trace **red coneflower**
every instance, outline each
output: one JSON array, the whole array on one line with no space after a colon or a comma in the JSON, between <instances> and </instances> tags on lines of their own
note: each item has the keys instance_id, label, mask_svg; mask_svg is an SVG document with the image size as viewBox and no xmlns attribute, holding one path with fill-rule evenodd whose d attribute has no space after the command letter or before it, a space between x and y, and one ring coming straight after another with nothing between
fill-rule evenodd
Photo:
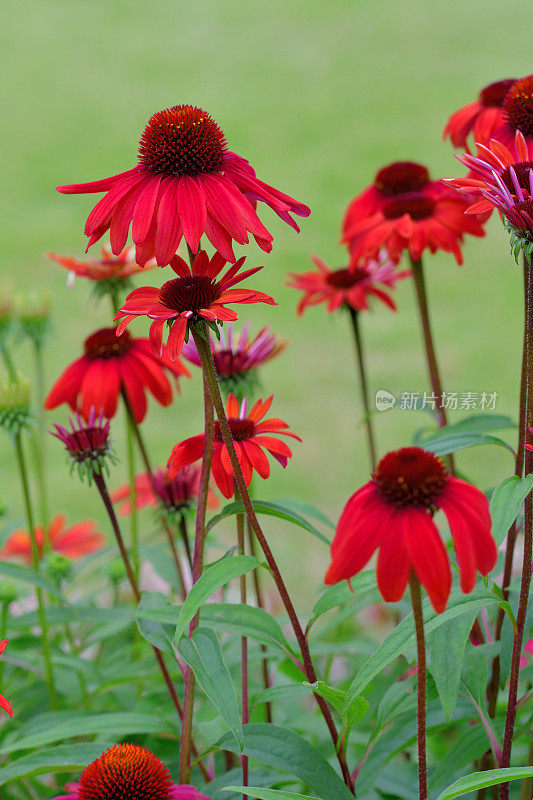
<instances>
[{"instance_id":1,"label":"red coneflower","mask_svg":"<svg viewBox=\"0 0 533 800\"><path fill-rule=\"evenodd\" d=\"M147 409L146 391L150 391L161 405L168 406L172 400L172 388L164 369L175 377L182 376L191 377L188 369L179 361L170 361L164 351L163 359L154 357L149 340L144 338L134 338L127 332L118 338L115 327L97 330L84 341L84 354L68 366L55 383L45 400L44 405L45 409L52 409L63 403L68 403L72 410L79 410L86 418L93 405L97 411L102 409L105 416L111 418L115 415L119 396L123 387L137 423L144 419Z\"/></svg>"},{"instance_id":2,"label":"red coneflower","mask_svg":"<svg viewBox=\"0 0 533 800\"><path fill-rule=\"evenodd\" d=\"M467 141L470 133L473 133L473 141L484 144L492 137L494 133L505 121L503 106L505 98L509 90L515 83L517 79L505 79L490 84L483 88L478 95L478 100L459 109L450 116L443 131L443 139L449 137L454 147L468 149Z\"/></svg>"},{"instance_id":3,"label":"red coneflower","mask_svg":"<svg viewBox=\"0 0 533 800\"><path fill-rule=\"evenodd\" d=\"M10 704L4 696L0 694L0 708L2 708L8 713L10 717L13 717L13 710ZM0 640L0 655L2 654L9 640Z\"/></svg>"},{"instance_id":4,"label":"red coneflower","mask_svg":"<svg viewBox=\"0 0 533 800\"><path fill-rule=\"evenodd\" d=\"M86 476L90 484L94 473L98 474L107 469L107 461L115 462L115 458L110 437L110 425L109 420L105 419L102 410L97 416L94 406L90 409L86 422L77 412L74 419L69 418L70 430L54 422L55 431L49 431L52 435L59 439L64 445L71 462L71 473L76 466L81 479Z\"/></svg>"},{"instance_id":5,"label":"red coneflower","mask_svg":"<svg viewBox=\"0 0 533 800\"><path fill-rule=\"evenodd\" d=\"M149 121L141 137L138 164L131 170L91 183L60 186L57 190L66 194L107 192L89 214L85 228L89 247L109 229L113 253L117 254L125 247L131 223L137 263L143 266L154 254L160 267L168 264L183 237L193 252L198 250L203 233L227 261L235 262L232 241L242 244L248 243L248 233L252 234L259 246L268 253L271 249L273 237L260 221L254 207L257 201L265 202L278 216L298 231L298 226L290 215L309 216L309 208L258 179L253 169L245 159L228 150L224 134L214 120L202 109L189 105L178 105L154 114Z\"/></svg>"},{"instance_id":6,"label":"red coneflower","mask_svg":"<svg viewBox=\"0 0 533 800\"><path fill-rule=\"evenodd\" d=\"M111 747L103 752L101 756L89 764L81 774L78 782L64 787L70 792L54 798L52 800L210 800L207 796L199 792L194 786L175 784L165 764L146 748L136 744L122 743Z\"/></svg>"},{"instance_id":7,"label":"red coneflower","mask_svg":"<svg viewBox=\"0 0 533 800\"><path fill-rule=\"evenodd\" d=\"M278 339L269 326L265 326L252 338L249 333L250 329L250 322L244 325L239 336L235 331L232 323L228 322L225 328L220 331L220 340L210 337L210 344L217 375L226 392L242 393L243 388L253 389L257 383L256 370L282 353L287 347L287 341ZM189 361L200 368L201 362L194 341L190 340L183 348L182 354Z\"/></svg>"},{"instance_id":8,"label":"red coneflower","mask_svg":"<svg viewBox=\"0 0 533 800\"><path fill-rule=\"evenodd\" d=\"M440 197L445 189L440 182L431 180L428 168L422 164L410 161L395 161L381 168L376 174L373 182L355 197L349 204L346 210L342 225L342 243L349 240L351 226L362 219L373 215L380 210L392 199L414 193L420 193L433 198Z\"/></svg>"},{"instance_id":9,"label":"red coneflower","mask_svg":"<svg viewBox=\"0 0 533 800\"><path fill-rule=\"evenodd\" d=\"M421 192L415 192L392 198L377 212L371 216L353 222L345 231L344 239L348 244L352 265L356 266L360 260L376 258L383 247L393 260L398 260L406 249L413 261L418 261L427 248L432 254L439 250L453 253L459 265L463 262L460 246L466 233L480 237L485 235L481 223L474 217L465 217L465 211L469 204L467 200L456 192L448 190L441 181L444 190L438 198Z\"/></svg>"},{"instance_id":10,"label":"red coneflower","mask_svg":"<svg viewBox=\"0 0 533 800\"><path fill-rule=\"evenodd\" d=\"M127 247L114 256L109 246L101 245L101 259L92 258L82 261L72 257L58 254L54 252L49 252L45 255L69 271L68 286L72 285L75 277L83 277L95 282L110 281L125 281L143 269L136 264L134 256L134 247ZM144 269L151 269L157 266L155 261L145 264Z\"/></svg>"},{"instance_id":11,"label":"red coneflower","mask_svg":"<svg viewBox=\"0 0 533 800\"><path fill-rule=\"evenodd\" d=\"M239 318L236 312L225 307L226 303L254 303L261 302L276 305L272 297L258 291L241 288L230 288L263 268L258 266L238 274L245 260L244 256L230 267L220 280L215 280L226 264L225 258L218 252L210 259L205 251L200 251L195 257L191 267L177 254L171 259L170 266L179 277L168 281L159 289L152 287L141 287L132 291L114 319L122 319L117 329L117 336L121 335L126 327L135 317L145 315L154 320L151 325L149 335L153 353L159 358L163 348L162 339L165 322L172 326L168 338L168 356L173 361L179 357L186 336L188 325L198 323L201 319L209 322L233 320Z\"/></svg>"},{"instance_id":12,"label":"red coneflower","mask_svg":"<svg viewBox=\"0 0 533 800\"><path fill-rule=\"evenodd\" d=\"M140 509L150 506L160 505L165 510L172 512L181 512L190 507L195 502L198 495L200 479L200 468L192 465L179 469L171 480L167 468L159 468L153 473L151 481L147 473L136 474L134 478L134 486L135 508ZM115 490L110 496L114 503L120 503L119 513L123 515L129 515L132 510L130 485L125 485ZM208 507L216 507L218 500L209 488L208 493Z\"/></svg>"},{"instance_id":13,"label":"red coneflower","mask_svg":"<svg viewBox=\"0 0 533 800\"><path fill-rule=\"evenodd\" d=\"M269 478L270 465L263 449L267 451L285 468L292 453L286 443L270 435L272 433L286 435L301 441L300 437L289 431L287 423L277 418L262 420L272 404L273 396L269 397L266 401L258 400L247 414L247 398L243 399L240 408L236 397L230 393L226 406L226 413L236 452L246 484L250 485L254 468L263 479ZM223 441L219 422L215 421L214 445L211 468L213 478L224 497L231 498L234 494L234 474L226 447ZM183 441L174 446L168 462L169 474L171 479L180 469L199 460L203 455L204 433Z\"/></svg>"},{"instance_id":14,"label":"red coneflower","mask_svg":"<svg viewBox=\"0 0 533 800\"><path fill-rule=\"evenodd\" d=\"M512 146L517 132L522 133L529 145L533 145L533 74L515 81L506 94L503 103L503 117L502 124L492 132L491 137L508 147Z\"/></svg>"},{"instance_id":15,"label":"red coneflower","mask_svg":"<svg viewBox=\"0 0 533 800\"><path fill-rule=\"evenodd\" d=\"M412 570L426 590L435 612L440 613L446 608L452 580L448 555L432 517L439 508L447 515L457 558L462 592L470 592L476 584L476 570L486 576L496 564L497 549L491 534L491 522L487 498L481 491L464 481L448 474L443 460L419 447L407 447L389 453L379 462L370 480L349 499L339 520L331 549L332 560L325 577L326 584L333 584L352 577L364 567L378 547L377 574L378 587L385 601L396 602L402 598Z\"/></svg>"},{"instance_id":16,"label":"red coneflower","mask_svg":"<svg viewBox=\"0 0 533 800\"><path fill-rule=\"evenodd\" d=\"M527 141L520 131L517 131L514 141L514 153L499 141L492 138L486 145L478 144L477 157L467 153L455 157L469 169L468 177L463 178L445 179L446 183L453 187L458 191L471 197L475 196L484 197L468 207L465 214L490 213L495 207L505 214L505 209L511 208L513 204L529 199L533 194L533 182L531 175L533 168L533 146L529 147Z\"/></svg>"},{"instance_id":17,"label":"red coneflower","mask_svg":"<svg viewBox=\"0 0 533 800\"><path fill-rule=\"evenodd\" d=\"M310 258L318 269L302 273L288 273L291 279L287 286L305 292L297 305L297 314L301 316L307 307L325 303L328 313L336 311L346 304L356 311L369 309L368 297L374 297L395 311L397 306L384 288L394 289L397 281L410 275L410 271L398 271L394 262L386 257L368 261L362 266L332 270L318 255Z\"/></svg>"},{"instance_id":18,"label":"red coneflower","mask_svg":"<svg viewBox=\"0 0 533 800\"><path fill-rule=\"evenodd\" d=\"M98 531L96 523L91 520L84 520L67 527L67 520L65 514L56 514L49 523L46 538L43 526L35 526L34 531L34 538L41 558L43 553L44 541L48 541L52 550L62 554L73 561L86 555L97 551L103 548L105 544L105 536ZM28 564L32 564L32 544L29 532L24 530L15 530L6 541L0 551L0 559L20 559Z\"/></svg>"}]
</instances>

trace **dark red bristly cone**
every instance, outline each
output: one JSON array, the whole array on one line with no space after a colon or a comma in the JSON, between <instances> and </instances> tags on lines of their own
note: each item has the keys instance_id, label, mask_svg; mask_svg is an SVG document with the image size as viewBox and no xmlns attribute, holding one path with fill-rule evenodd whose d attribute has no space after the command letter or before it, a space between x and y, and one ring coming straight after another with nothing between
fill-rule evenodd
<instances>
[{"instance_id":1,"label":"dark red bristly cone","mask_svg":"<svg viewBox=\"0 0 533 800\"><path fill-rule=\"evenodd\" d=\"M139 745L126 743L117 745L107 750L97 759L87 766L81 774L78 789L78 800L168 800L172 783L170 774L166 766L147 749Z\"/></svg>"}]
</instances>

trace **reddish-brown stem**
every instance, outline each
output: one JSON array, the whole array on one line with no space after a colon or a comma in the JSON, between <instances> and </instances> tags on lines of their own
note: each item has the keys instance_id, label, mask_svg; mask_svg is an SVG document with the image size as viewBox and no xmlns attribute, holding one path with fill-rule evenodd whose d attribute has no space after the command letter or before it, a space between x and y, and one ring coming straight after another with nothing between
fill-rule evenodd
<instances>
[{"instance_id":1,"label":"reddish-brown stem","mask_svg":"<svg viewBox=\"0 0 533 800\"><path fill-rule=\"evenodd\" d=\"M436 399L436 408L438 415L439 427L447 425L447 418L439 369L434 346L430 322L426 288L423 267L421 259L415 260L411 258L412 271L415 287L424 341L428 368L432 392ZM456 473L452 454L447 457L452 474Z\"/></svg>"},{"instance_id":2,"label":"reddish-brown stem","mask_svg":"<svg viewBox=\"0 0 533 800\"><path fill-rule=\"evenodd\" d=\"M205 521L213 445L214 431L214 417L212 400L204 378L204 448L198 496L192 574L193 586L202 573L205 535ZM192 729L195 681L195 677L191 668L187 665L184 678L184 695L179 770L179 783L184 784L189 784L191 771L190 760L190 751L192 739ZM199 616L197 612L189 626L189 636L191 636L198 625Z\"/></svg>"},{"instance_id":3,"label":"reddish-brown stem","mask_svg":"<svg viewBox=\"0 0 533 800\"><path fill-rule=\"evenodd\" d=\"M415 623L417 650L418 671L417 676L417 727L419 796L420 800L427 800L427 769L426 746L426 662L423 615L420 585L416 576L412 573L410 579L410 589Z\"/></svg>"},{"instance_id":4,"label":"reddish-brown stem","mask_svg":"<svg viewBox=\"0 0 533 800\"><path fill-rule=\"evenodd\" d=\"M376 468L377 456L369 398L365 364L358 313L352 306L347 305L351 318L356 352L361 392L365 411L365 425L367 433L368 445L372 471Z\"/></svg>"},{"instance_id":5,"label":"reddish-brown stem","mask_svg":"<svg viewBox=\"0 0 533 800\"><path fill-rule=\"evenodd\" d=\"M139 604L141 595L127 551L125 547L123 539L113 505L109 495L103 474L94 472L93 478L109 517L124 564L128 578L136 603ZM163 656L160 650L152 645L152 648L161 671L170 696L178 714L182 720L183 717L183 710L180 702L165 664ZM202 762L198 763L204 779L209 780L209 776ZM198 755L197 747L193 744L193 750L196 756Z\"/></svg>"},{"instance_id":6,"label":"reddish-brown stem","mask_svg":"<svg viewBox=\"0 0 533 800\"><path fill-rule=\"evenodd\" d=\"M241 639L241 684L242 722L243 726L247 724L249 720L248 689L248 645L247 638L243 636ZM237 530L237 544L240 555L244 555L244 526L245 518L243 514L237 514L236 522ZM245 755L241 755L242 775L242 786L248 786L248 757ZM245 605L247 601L246 582L246 577L243 573L239 578L240 594L240 602ZM247 800L247 794L242 794L242 800ZM237 487L235 484L235 494L237 494Z\"/></svg>"},{"instance_id":7,"label":"reddish-brown stem","mask_svg":"<svg viewBox=\"0 0 533 800\"><path fill-rule=\"evenodd\" d=\"M147 451L141 434L139 426L135 420L132 408L123 386L121 390L123 401L137 442L150 484L153 493L157 497L156 489L151 466ZM187 594L179 555L176 549L173 533L164 517L161 522L166 534L178 577L181 593L184 600ZM135 497L132 497L132 503L135 503Z\"/></svg>"},{"instance_id":8,"label":"reddish-brown stem","mask_svg":"<svg viewBox=\"0 0 533 800\"><path fill-rule=\"evenodd\" d=\"M222 437L226 446L241 499L253 531L265 556L298 642L307 678L310 683L315 683L317 679L306 638L274 557L257 519L235 450L219 388L211 349L208 343L195 327L191 328L198 353L201 360L203 373L217 414ZM353 785L344 755L337 750L338 734L329 707L323 698L315 694L315 698L324 718L332 738L345 783L353 793Z\"/></svg>"},{"instance_id":9,"label":"reddish-brown stem","mask_svg":"<svg viewBox=\"0 0 533 800\"><path fill-rule=\"evenodd\" d=\"M258 607L264 610L265 606L259 573L258 569L252 571L252 578L256 600ZM262 654L262 670L263 684L265 689L270 688L270 680L266 645L262 644L260 646ZM255 538L248 519L246 519L247 536L251 555L255 557L256 553ZM269 723L273 722L271 702L266 703L266 718Z\"/></svg>"},{"instance_id":10,"label":"reddish-brown stem","mask_svg":"<svg viewBox=\"0 0 533 800\"><path fill-rule=\"evenodd\" d=\"M183 543L186 554L192 571L192 556L189 543L187 531L187 525L186 520L184 514L180 515L179 525L180 533Z\"/></svg>"},{"instance_id":11,"label":"reddish-brown stem","mask_svg":"<svg viewBox=\"0 0 533 800\"><path fill-rule=\"evenodd\" d=\"M519 675L519 666L525 629L531 574L533 538L533 506L532 496L530 492L525 500L524 542L521 584L511 662L508 701L503 744L502 769L510 766L513 736L516 716ZM533 437L529 429L533 424L533 382L532 378L533 358L533 262L524 256L525 284L525 310L524 321L526 348L525 426L524 437L524 445L533 445ZM527 475L533 471L533 452L525 447L524 452L524 474ZM501 800L509 800L509 783L501 784L500 793Z\"/></svg>"}]
</instances>

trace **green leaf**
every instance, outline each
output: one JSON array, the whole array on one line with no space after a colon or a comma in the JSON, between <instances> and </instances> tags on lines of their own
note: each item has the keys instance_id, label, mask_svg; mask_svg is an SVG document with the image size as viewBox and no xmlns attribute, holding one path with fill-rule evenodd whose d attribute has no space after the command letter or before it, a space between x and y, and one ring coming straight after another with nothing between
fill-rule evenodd
<instances>
[{"instance_id":1,"label":"green leaf","mask_svg":"<svg viewBox=\"0 0 533 800\"><path fill-rule=\"evenodd\" d=\"M357 575L350 581L351 585L351 589L346 581L330 586L321 596L316 603L312 611L313 617L313 621L321 615L335 607L350 601L371 590L376 586L375 574L374 570L367 570Z\"/></svg>"},{"instance_id":2,"label":"green leaf","mask_svg":"<svg viewBox=\"0 0 533 800\"><path fill-rule=\"evenodd\" d=\"M457 740L447 751L443 758L438 760L435 768L430 775L429 784L431 790L436 790L461 770L466 769L486 752L487 748L486 734L481 725L477 724L464 729Z\"/></svg>"},{"instance_id":3,"label":"green leaf","mask_svg":"<svg viewBox=\"0 0 533 800\"><path fill-rule=\"evenodd\" d=\"M436 685L444 714L449 722L456 704L467 638L474 622L477 612L472 611L457 619L445 623L428 635L427 643L430 660L430 670Z\"/></svg>"},{"instance_id":4,"label":"green leaf","mask_svg":"<svg viewBox=\"0 0 533 800\"><path fill-rule=\"evenodd\" d=\"M533 472L522 478L514 476L506 478L493 491L490 502L490 508L492 519L492 532L498 546L502 543L511 526L517 517L523 502L533 487Z\"/></svg>"},{"instance_id":5,"label":"green leaf","mask_svg":"<svg viewBox=\"0 0 533 800\"><path fill-rule=\"evenodd\" d=\"M178 644L187 626L194 617L201 605L219 588L229 581L262 565L260 561L252 556L236 556L222 559L206 569L191 589L181 609L177 622L174 640Z\"/></svg>"},{"instance_id":6,"label":"green leaf","mask_svg":"<svg viewBox=\"0 0 533 800\"><path fill-rule=\"evenodd\" d=\"M276 503L282 506L291 508L299 513L316 519L331 529L334 530L336 526L319 508L308 502L293 498L281 498L275 501Z\"/></svg>"},{"instance_id":7,"label":"green leaf","mask_svg":"<svg viewBox=\"0 0 533 800\"><path fill-rule=\"evenodd\" d=\"M213 703L237 740L242 751L244 744L242 723L236 691L229 671L224 659L218 638L214 632L207 628L196 628L191 639L183 638L179 646L179 653L192 669L198 683L205 693Z\"/></svg>"},{"instance_id":8,"label":"green leaf","mask_svg":"<svg viewBox=\"0 0 533 800\"><path fill-rule=\"evenodd\" d=\"M166 599L164 595L158 592L143 592L141 598L138 608L136 621L139 632L144 639L163 652L172 653L172 637L178 610ZM171 624L164 625L160 622L142 616L142 612L148 610L161 609L162 604L166 608L167 612L172 619Z\"/></svg>"},{"instance_id":9,"label":"green leaf","mask_svg":"<svg viewBox=\"0 0 533 800\"><path fill-rule=\"evenodd\" d=\"M452 784L439 795L435 800L451 800L456 797L484 788L519 779L524 779L533 777L533 766L527 767L516 767L497 769L474 773L459 779Z\"/></svg>"},{"instance_id":10,"label":"green leaf","mask_svg":"<svg viewBox=\"0 0 533 800\"><path fill-rule=\"evenodd\" d=\"M292 653L291 648L278 622L263 609L243 604L211 603L202 608L202 621L219 631L236 633L253 639L263 644L279 646L285 652Z\"/></svg>"},{"instance_id":11,"label":"green leaf","mask_svg":"<svg viewBox=\"0 0 533 800\"><path fill-rule=\"evenodd\" d=\"M268 501L253 500L252 504L255 512L259 514L263 514L276 517L293 523L304 529L329 546L330 540L319 531L307 520L294 510L276 503ZM210 520L206 527L206 533L222 520L232 515L242 513L246 513L244 507L241 502L234 502L224 507L222 511Z\"/></svg>"},{"instance_id":12,"label":"green leaf","mask_svg":"<svg viewBox=\"0 0 533 800\"><path fill-rule=\"evenodd\" d=\"M436 455L441 456L447 455L464 449L476 446L491 444L503 447L507 449L514 455L514 451L512 447L502 439L493 435L480 431L472 431L460 430L451 432L444 427L441 432L437 433L426 439L422 440L420 446Z\"/></svg>"},{"instance_id":13,"label":"green leaf","mask_svg":"<svg viewBox=\"0 0 533 800\"><path fill-rule=\"evenodd\" d=\"M41 748L43 745L74 737L93 735L105 735L111 738L142 733L159 733L168 731L168 725L165 725L165 719L159 716L137 713L121 712L119 713L109 713L81 716L61 722L56 721L51 725L36 733L31 733L2 742L1 750L2 754L33 748Z\"/></svg>"},{"instance_id":14,"label":"green leaf","mask_svg":"<svg viewBox=\"0 0 533 800\"><path fill-rule=\"evenodd\" d=\"M313 692L309 684L298 683L275 686L263 690L253 699L253 706L277 700L278 701L290 700L305 695L309 695Z\"/></svg>"},{"instance_id":15,"label":"green leaf","mask_svg":"<svg viewBox=\"0 0 533 800\"><path fill-rule=\"evenodd\" d=\"M245 794L259 800L318 800L311 796L298 793L280 790L249 786L228 786L220 791L232 791Z\"/></svg>"},{"instance_id":16,"label":"green leaf","mask_svg":"<svg viewBox=\"0 0 533 800\"><path fill-rule=\"evenodd\" d=\"M347 692L345 703L345 708L349 707L353 701L364 689L373 678L396 658L404 653L415 641L413 615L411 611L386 638L368 660L364 663L352 682ZM457 618L466 613L476 612L490 604L500 602L494 595L481 591L464 596L460 591L456 590L450 597L448 608L442 614L437 614L430 608L428 600L424 600L424 613L426 636L447 622Z\"/></svg>"},{"instance_id":17,"label":"green leaf","mask_svg":"<svg viewBox=\"0 0 533 800\"><path fill-rule=\"evenodd\" d=\"M5 576L31 584L42 589L52 596L65 601L59 590L43 575L37 572L30 567L25 566L4 561L0 561L0 574Z\"/></svg>"},{"instance_id":18,"label":"green leaf","mask_svg":"<svg viewBox=\"0 0 533 800\"><path fill-rule=\"evenodd\" d=\"M78 771L100 756L103 751L114 744L113 740L112 742L86 743L56 746L47 750L40 750L25 756L0 769L0 786L12 780L47 773L53 773L57 774L67 772Z\"/></svg>"},{"instance_id":19,"label":"green leaf","mask_svg":"<svg viewBox=\"0 0 533 800\"><path fill-rule=\"evenodd\" d=\"M297 777L322 800L353 800L353 796L349 791L335 770L309 742L292 731L272 724L262 723L248 723L244 728L245 746L242 753L272 767L283 770ZM239 752L235 742L230 735L226 735L217 742L218 749Z\"/></svg>"}]
</instances>

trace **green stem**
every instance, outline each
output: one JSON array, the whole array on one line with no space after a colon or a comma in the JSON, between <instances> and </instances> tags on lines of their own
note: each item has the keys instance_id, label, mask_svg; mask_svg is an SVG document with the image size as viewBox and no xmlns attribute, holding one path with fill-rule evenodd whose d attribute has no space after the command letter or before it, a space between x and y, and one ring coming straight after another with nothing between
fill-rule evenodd
<instances>
[{"instance_id":1,"label":"green stem","mask_svg":"<svg viewBox=\"0 0 533 800\"><path fill-rule=\"evenodd\" d=\"M27 472L20 432L17 432L13 438L23 493L26 516L31 541L33 569L38 573L40 565L39 553L35 538L34 524ZM41 630L41 639L45 668L45 672L51 707L55 709L57 705L57 696L52 665L43 593L40 587L36 587L36 592L38 607L38 613Z\"/></svg>"},{"instance_id":2,"label":"green stem","mask_svg":"<svg viewBox=\"0 0 533 800\"><path fill-rule=\"evenodd\" d=\"M426 288L422 260L415 260L411 258L412 271L415 287L425 347L427 363L432 391L436 398L436 407L438 415L439 428L447 425L447 418L443 396L442 384L434 346L430 322ZM450 454L447 458L452 475L455 471L453 457Z\"/></svg>"},{"instance_id":3,"label":"green stem","mask_svg":"<svg viewBox=\"0 0 533 800\"><path fill-rule=\"evenodd\" d=\"M7 624L9 613L9 607L12 601L3 601L1 605L0 616L0 641L1 641L7 638ZM0 658L0 686L4 685L3 684L3 678L5 662Z\"/></svg>"},{"instance_id":4,"label":"green stem","mask_svg":"<svg viewBox=\"0 0 533 800\"><path fill-rule=\"evenodd\" d=\"M34 439L34 449L36 473L39 487L39 503L41 520L44 531L43 552L47 553L51 550L48 531L49 515L48 492L46 478L46 436L44 414L45 384L43 354L42 346L39 342L34 341L36 384L36 397L38 412L38 423Z\"/></svg>"},{"instance_id":5,"label":"green stem","mask_svg":"<svg viewBox=\"0 0 533 800\"><path fill-rule=\"evenodd\" d=\"M7 346L4 341L0 341L0 351L6 367L9 376L11 380L15 380L17 376L17 373Z\"/></svg>"},{"instance_id":6,"label":"green stem","mask_svg":"<svg viewBox=\"0 0 533 800\"><path fill-rule=\"evenodd\" d=\"M364 356L359 321L359 314L353 307L348 305L351 318L358 366L360 384L365 413L365 425L367 433L368 444L372 473L375 469L377 461L375 439L371 414Z\"/></svg>"},{"instance_id":7,"label":"green stem","mask_svg":"<svg viewBox=\"0 0 533 800\"><path fill-rule=\"evenodd\" d=\"M194 585L202 573L203 567L203 557L205 538L205 521L214 436L214 420L213 405L208 387L204 376L203 391L204 395L204 447L199 488L195 530L194 553L193 557L192 580ZM185 670L182 727L181 733L179 767L179 784L186 784L190 782L191 769L190 757L194 703L195 675L188 664ZM199 622L199 613L197 613L189 625L189 638L194 632Z\"/></svg>"},{"instance_id":8,"label":"green stem","mask_svg":"<svg viewBox=\"0 0 533 800\"><path fill-rule=\"evenodd\" d=\"M317 678L305 634L301 626L276 561L260 526L251 501L235 449L221 396L211 350L208 341L191 325L191 330L202 365L202 370L219 422L221 434L226 446L241 499L254 533L262 549L271 571L281 598L287 612L300 649L307 679L311 683L315 683ZM353 783L344 756L337 751L338 733L328 705L320 695L314 694L315 698L329 730L346 785L353 793ZM202 332L207 335L205 324Z\"/></svg>"},{"instance_id":9,"label":"green stem","mask_svg":"<svg viewBox=\"0 0 533 800\"><path fill-rule=\"evenodd\" d=\"M417 651L418 672L417 679L417 727L419 796L420 800L427 800L427 768L426 745L426 664L424 630L420 584L415 576L411 573L410 588L415 622Z\"/></svg>"}]
</instances>

